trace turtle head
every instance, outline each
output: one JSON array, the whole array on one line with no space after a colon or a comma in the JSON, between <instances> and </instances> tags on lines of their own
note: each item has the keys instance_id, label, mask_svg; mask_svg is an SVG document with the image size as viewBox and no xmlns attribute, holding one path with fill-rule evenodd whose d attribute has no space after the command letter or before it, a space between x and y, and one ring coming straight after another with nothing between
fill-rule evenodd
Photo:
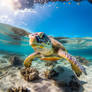
<instances>
[{"instance_id":1,"label":"turtle head","mask_svg":"<svg viewBox=\"0 0 92 92\"><path fill-rule=\"evenodd\" d=\"M36 33L32 34L34 33L29 34L29 38L30 40L29 41L30 45L34 48L42 49L43 48L50 48L52 45L51 41L47 35L43 32L38 32Z\"/></svg>"}]
</instances>

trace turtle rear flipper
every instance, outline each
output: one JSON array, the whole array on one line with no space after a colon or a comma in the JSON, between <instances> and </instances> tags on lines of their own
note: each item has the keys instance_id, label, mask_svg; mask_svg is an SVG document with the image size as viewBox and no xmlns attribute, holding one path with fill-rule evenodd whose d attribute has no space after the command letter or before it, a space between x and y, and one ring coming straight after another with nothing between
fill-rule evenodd
<instances>
[{"instance_id":1,"label":"turtle rear flipper","mask_svg":"<svg viewBox=\"0 0 92 92\"><path fill-rule=\"evenodd\" d=\"M68 53L64 51L60 50L59 49L58 55L64 58L70 62L72 67L72 68L78 77L82 74L82 71L86 76L87 74L85 68L80 64L81 63L77 61L77 59Z\"/></svg>"}]
</instances>

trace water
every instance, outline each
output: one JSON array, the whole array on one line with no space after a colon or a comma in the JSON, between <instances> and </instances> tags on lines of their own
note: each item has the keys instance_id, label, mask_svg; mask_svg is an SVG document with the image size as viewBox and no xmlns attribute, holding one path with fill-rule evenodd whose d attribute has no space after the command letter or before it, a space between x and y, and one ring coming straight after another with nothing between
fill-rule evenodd
<instances>
[{"instance_id":1,"label":"water","mask_svg":"<svg viewBox=\"0 0 92 92\"><path fill-rule=\"evenodd\" d=\"M10 64L10 59L5 58L7 57L9 58L12 56L19 56L24 62L24 60L28 55L33 53L34 51L30 45L29 44L29 39L27 35L26 34L30 32L31 33L40 32L44 32L48 35L55 37L55 39L62 43L68 52L74 56L79 56L89 62L89 67L86 65L83 66L86 68L88 74L85 79L85 76L83 76L79 79L88 83L83 86L85 89L85 90L79 92L92 92L91 89L90 85L92 85L91 81L89 80L92 80L92 36L92 4L91 4L86 1L78 3L76 2L71 1L65 2L50 2L42 5L40 4L34 4L34 6L30 8L25 6L22 7L22 9L16 8L18 9L13 9L14 5L9 6L10 2L7 0L7 4L6 5L4 1L1 1L0 10L0 70L0 84L1 82L3 86L4 87L0 86L0 92L6 92L6 89L7 88L12 86L15 79L16 79L16 85L22 85L22 84L18 82L23 81L26 86L29 87L27 83L20 79L19 70L15 69L17 68L13 66L8 69L7 66L11 65ZM34 60L33 64L32 65L36 67L39 70L43 70L46 68L45 63L39 60ZM68 73L64 74L67 76L69 72L69 74L70 74L71 68L69 64L67 64L65 69ZM3 78L1 78L1 76L3 73L7 74L6 72L6 68L10 74ZM17 33L11 30L14 27L18 28L19 32L17 30ZM58 61L60 62L56 64L56 66L61 65L59 66L63 66L62 62ZM17 76L15 76L11 78L10 76L14 73L13 70L15 71L16 75ZM4 82L5 78L7 81L7 82L5 85ZM22 30L21 32L26 32L20 34L20 29ZM9 83L10 83L8 87L7 83ZM68 3L71 2L71 4ZM5 6L2 5L5 4ZM34 85L32 84L31 84L29 85ZM11 79L13 80L9 80L10 79ZM4 90L5 90L5 91L1 91Z\"/></svg>"},{"instance_id":2,"label":"water","mask_svg":"<svg viewBox=\"0 0 92 92\"><path fill-rule=\"evenodd\" d=\"M0 33L0 39L1 37L0 44L0 51L3 52L19 54L28 56L29 54L33 53L33 49L32 48L29 44L29 38L27 36L23 37L22 38L22 35L20 39L14 39L8 34L12 34L14 33L10 30L9 29L5 24L1 24L0 27L1 28ZM73 38L61 39L57 40L60 41L68 51L72 54L76 56L81 56L86 58L87 59L91 60L92 58L92 38L90 37L83 37L85 38L81 37L83 38ZM3 32L1 31L4 30Z\"/></svg>"},{"instance_id":3,"label":"water","mask_svg":"<svg viewBox=\"0 0 92 92\"><path fill-rule=\"evenodd\" d=\"M1 28L0 33L0 39L1 37L0 42L0 50L1 52L5 52L9 53L7 52L14 53L24 55L28 55L32 53L33 53L33 49L32 48L29 44L29 38L27 36L23 37L21 35L21 38L17 36L16 37L21 39L13 39L12 36L9 35L14 33L10 30L9 31L9 27L7 25L3 24L1 24L0 27ZM57 40L60 41L68 51L72 54L76 56L82 56L86 58L91 60L92 58L92 38L90 37L83 37L85 38L81 37L83 38L73 38L61 39ZM3 30L5 31L2 31Z\"/></svg>"},{"instance_id":4,"label":"water","mask_svg":"<svg viewBox=\"0 0 92 92\"><path fill-rule=\"evenodd\" d=\"M86 58L90 60L92 60L92 38L91 37L87 38L86 37L84 38L72 38L64 40L62 40L67 42L69 43L64 43L64 45L70 53L76 56L78 56L78 55Z\"/></svg>"}]
</instances>

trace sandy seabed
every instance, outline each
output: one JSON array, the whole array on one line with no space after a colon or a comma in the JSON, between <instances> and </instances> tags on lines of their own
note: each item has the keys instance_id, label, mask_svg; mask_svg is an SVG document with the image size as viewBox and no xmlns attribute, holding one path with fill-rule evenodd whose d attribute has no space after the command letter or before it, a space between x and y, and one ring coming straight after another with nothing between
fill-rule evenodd
<instances>
[{"instance_id":1,"label":"sandy seabed","mask_svg":"<svg viewBox=\"0 0 92 92\"><path fill-rule=\"evenodd\" d=\"M41 78L37 80L30 82L25 81L21 75L20 73L20 69L24 67L22 66L16 66L18 67L13 66L0 70L0 92L7 92L7 89L11 87L18 87L20 86L28 88L30 91L31 89L31 92L92 92L92 67L91 63L89 66L83 66L85 67L87 71L87 75L84 75L84 74L79 78L80 82L80 84L83 86L79 88L81 89L77 91L71 91L71 89L67 87L66 90L67 91L63 90L66 88L62 87L59 87L55 85L55 81L51 79L47 79L43 77L43 73L41 73L49 67L47 67L45 66L45 62L41 62L40 60L35 60L33 64L32 63L32 67L36 67L39 72L40 72L40 76ZM64 74L60 69L59 71L61 73L59 77L60 81L68 82L71 81L71 76L74 75L74 74L71 69L70 65L66 60L62 60L62 63L61 61L57 61L60 63L57 63L55 67L60 66L61 68L62 66L64 70ZM2 56L1 55L0 64L0 68L6 67L10 65L11 65L9 61L6 59L1 57L4 57Z\"/></svg>"}]
</instances>

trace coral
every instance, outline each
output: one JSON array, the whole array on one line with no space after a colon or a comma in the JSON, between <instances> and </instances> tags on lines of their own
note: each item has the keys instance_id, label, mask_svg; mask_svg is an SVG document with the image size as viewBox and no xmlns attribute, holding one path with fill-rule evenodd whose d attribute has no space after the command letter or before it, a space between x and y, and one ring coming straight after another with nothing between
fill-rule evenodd
<instances>
[{"instance_id":1,"label":"coral","mask_svg":"<svg viewBox=\"0 0 92 92\"><path fill-rule=\"evenodd\" d=\"M45 67L46 66L50 66L54 67L57 63L56 61L54 62L50 61L46 61Z\"/></svg>"},{"instance_id":2,"label":"coral","mask_svg":"<svg viewBox=\"0 0 92 92\"><path fill-rule=\"evenodd\" d=\"M16 88L14 87L12 87L8 89L7 92L30 92L30 90L28 90L28 89L24 87L20 87Z\"/></svg>"},{"instance_id":3,"label":"coral","mask_svg":"<svg viewBox=\"0 0 92 92\"><path fill-rule=\"evenodd\" d=\"M26 81L31 81L35 80L39 78L39 73L36 68L23 68L25 69L21 69L20 73L21 71L21 74Z\"/></svg>"},{"instance_id":4,"label":"coral","mask_svg":"<svg viewBox=\"0 0 92 92\"><path fill-rule=\"evenodd\" d=\"M10 56L9 60L11 64L11 65L16 66L22 65L22 61L18 56L14 55L15 56Z\"/></svg>"},{"instance_id":5,"label":"coral","mask_svg":"<svg viewBox=\"0 0 92 92\"><path fill-rule=\"evenodd\" d=\"M57 78L60 73L64 73L64 69L60 66L57 66L57 67L44 71L44 74L47 79L54 79L56 76Z\"/></svg>"},{"instance_id":6,"label":"coral","mask_svg":"<svg viewBox=\"0 0 92 92\"><path fill-rule=\"evenodd\" d=\"M47 70L44 72L44 76L48 79L52 79L60 73L56 72L53 68L52 70Z\"/></svg>"}]
</instances>

